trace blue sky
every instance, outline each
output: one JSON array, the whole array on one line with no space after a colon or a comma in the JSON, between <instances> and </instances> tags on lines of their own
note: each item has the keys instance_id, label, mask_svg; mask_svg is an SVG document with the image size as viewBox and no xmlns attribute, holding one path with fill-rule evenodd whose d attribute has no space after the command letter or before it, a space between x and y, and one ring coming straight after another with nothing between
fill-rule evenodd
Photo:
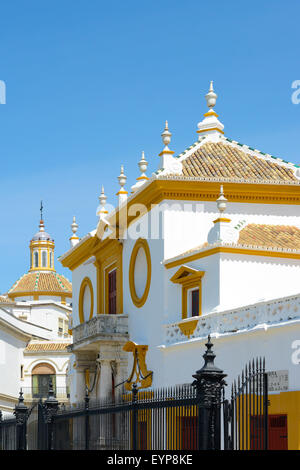
<instances>
[{"instance_id":1,"label":"blue sky","mask_svg":"<svg viewBox=\"0 0 300 470\"><path fill-rule=\"evenodd\" d=\"M171 147L177 154L197 140L196 126L205 111L205 96L210 80L214 80L215 89L219 96L216 107L227 136L261 150L299 164L300 106L291 103L292 81L300 79L299 60L299 24L300 4L297 0L221 1L208 2L200 0L131 1L70 0L32 1L2 2L0 20L0 79L5 81L7 89L7 103L0 106L0 145L1 171L0 292L5 292L29 267L29 241L38 228L40 199L43 199L46 228L55 239L57 257L68 249L72 216L76 215L80 237L97 225L96 211L100 190L103 183L110 203L116 204L117 178L123 162L130 187L139 174L137 164L143 149L149 164L148 175L157 169L162 144L160 135L166 118L173 134ZM56 269L71 278L71 273L56 262Z\"/></svg>"}]
</instances>

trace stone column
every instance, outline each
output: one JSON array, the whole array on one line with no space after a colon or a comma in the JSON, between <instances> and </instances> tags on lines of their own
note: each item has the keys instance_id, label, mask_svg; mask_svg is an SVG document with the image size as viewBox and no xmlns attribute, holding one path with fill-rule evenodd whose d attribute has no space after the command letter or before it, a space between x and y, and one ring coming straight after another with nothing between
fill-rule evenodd
<instances>
[{"instance_id":1,"label":"stone column","mask_svg":"<svg viewBox=\"0 0 300 470\"><path fill-rule=\"evenodd\" d=\"M101 368L100 373L100 379L99 396L100 400L105 399L111 397L112 387L112 377L111 360L109 359L100 359Z\"/></svg>"}]
</instances>

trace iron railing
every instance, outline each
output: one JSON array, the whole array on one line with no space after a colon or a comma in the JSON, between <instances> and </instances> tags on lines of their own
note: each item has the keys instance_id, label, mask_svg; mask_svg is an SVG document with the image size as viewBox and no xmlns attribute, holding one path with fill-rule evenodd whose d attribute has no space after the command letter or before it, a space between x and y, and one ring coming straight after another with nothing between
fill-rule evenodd
<instances>
[{"instance_id":1,"label":"iron railing","mask_svg":"<svg viewBox=\"0 0 300 470\"><path fill-rule=\"evenodd\" d=\"M86 392L85 401L74 408L64 403L60 405L50 380L47 400L34 400L30 409L25 404L22 390L14 412L16 418L3 420L0 412L0 449L75 450L79 449L112 450L214 450L224 449L239 450L268 449L268 382L263 359L252 361L233 384L230 401L225 399L225 374L214 363L215 356L209 336L204 356L205 364L193 376L195 380L192 384L153 390L138 390L135 382L130 393L119 394L103 401L90 401L88 388Z\"/></svg>"}]
</instances>

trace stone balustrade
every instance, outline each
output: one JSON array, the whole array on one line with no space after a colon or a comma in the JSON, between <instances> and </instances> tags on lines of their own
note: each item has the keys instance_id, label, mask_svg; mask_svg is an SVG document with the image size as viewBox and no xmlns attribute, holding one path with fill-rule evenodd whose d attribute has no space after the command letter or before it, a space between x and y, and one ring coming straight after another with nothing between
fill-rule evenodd
<instances>
[{"instance_id":1,"label":"stone balustrade","mask_svg":"<svg viewBox=\"0 0 300 470\"><path fill-rule=\"evenodd\" d=\"M113 341L123 341L128 340L128 315L122 314L117 315L99 314L88 321L73 328L73 342L72 349L76 349L81 343L92 342L100 340Z\"/></svg>"},{"instance_id":2,"label":"stone balustrade","mask_svg":"<svg viewBox=\"0 0 300 470\"><path fill-rule=\"evenodd\" d=\"M259 302L255 304L226 311L210 313L199 317L194 317L174 323L165 325L164 342L166 346L196 338L205 338L210 334L224 334L238 331L251 329L259 325L268 325L300 319L300 295L290 296L274 300Z\"/></svg>"}]
</instances>

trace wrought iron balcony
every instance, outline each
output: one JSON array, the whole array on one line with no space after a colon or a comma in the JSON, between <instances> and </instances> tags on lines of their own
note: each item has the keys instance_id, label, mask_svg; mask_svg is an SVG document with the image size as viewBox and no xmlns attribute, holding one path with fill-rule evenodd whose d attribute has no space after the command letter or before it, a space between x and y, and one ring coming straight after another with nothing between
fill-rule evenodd
<instances>
[{"instance_id":1,"label":"wrought iron balcony","mask_svg":"<svg viewBox=\"0 0 300 470\"><path fill-rule=\"evenodd\" d=\"M38 386L40 387L24 387L22 388L23 394L25 400L40 399L47 398L48 396L48 392L49 388L48 386L44 387ZM68 387L55 387L54 390L54 396L59 400L68 400L70 396Z\"/></svg>"},{"instance_id":2,"label":"wrought iron balcony","mask_svg":"<svg viewBox=\"0 0 300 470\"><path fill-rule=\"evenodd\" d=\"M84 346L84 344L103 340L108 341L127 341L129 337L128 332L128 315L122 314L118 314L114 315L110 314L99 314L88 321L73 328L73 342L72 349L77 349L77 347Z\"/></svg>"}]
</instances>

